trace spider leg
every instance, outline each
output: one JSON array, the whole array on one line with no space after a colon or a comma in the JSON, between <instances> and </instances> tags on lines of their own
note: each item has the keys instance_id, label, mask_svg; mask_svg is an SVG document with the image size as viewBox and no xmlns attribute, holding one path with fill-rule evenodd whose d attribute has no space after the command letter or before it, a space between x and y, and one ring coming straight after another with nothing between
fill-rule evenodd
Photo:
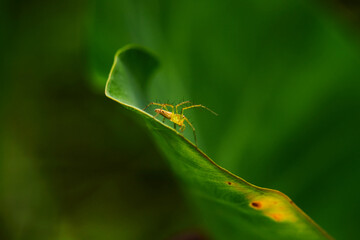
<instances>
[{"instance_id":1,"label":"spider leg","mask_svg":"<svg viewBox=\"0 0 360 240\"><path fill-rule=\"evenodd\" d=\"M184 123L183 126L182 124L179 130L182 134L183 133L185 129L186 126L185 125Z\"/></svg>"},{"instance_id":2,"label":"spider leg","mask_svg":"<svg viewBox=\"0 0 360 240\"><path fill-rule=\"evenodd\" d=\"M188 119L184 116L185 121L187 122L192 129L193 131L195 143L196 147L197 145L197 141L195 129Z\"/></svg>"},{"instance_id":3,"label":"spider leg","mask_svg":"<svg viewBox=\"0 0 360 240\"><path fill-rule=\"evenodd\" d=\"M162 122L164 123L165 121L165 117L164 117Z\"/></svg>"},{"instance_id":4,"label":"spider leg","mask_svg":"<svg viewBox=\"0 0 360 240\"><path fill-rule=\"evenodd\" d=\"M146 110L148 107L152 105L163 106L163 104L152 102L150 103L142 110Z\"/></svg>"},{"instance_id":5,"label":"spider leg","mask_svg":"<svg viewBox=\"0 0 360 240\"><path fill-rule=\"evenodd\" d=\"M166 107L167 106L172 108L172 113L174 110L174 106L170 104L163 104L152 102L148 104L143 110L146 110L149 106L154 105L163 107L168 111Z\"/></svg>"},{"instance_id":6,"label":"spider leg","mask_svg":"<svg viewBox=\"0 0 360 240\"><path fill-rule=\"evenodd\" d=\"M215 116L219 115L210 109L204 106L199 104L200 105L193 105L188 107L182 108L181 114L183 114L184 111L191 108L195 108L198 107L203 108L209 111L215 115L217 115Z\"/></svg>"},{"instance_id":7,"label":"spider leg","mask_svg":"<svg viewBox=\"0 0 360 240\"><path fill-rule=\"evenodd\" d=\"M184 104L191 103L190 101L185 101L183 102L182 102L176 105L175 107L176 113L178 113L177 108L182 105Z\"/></svg>"},{"instance_id":8,"label":"spider leg","mask_svg":"<svg viewBox=\"0 0 360 240\"><path fill-rule=\"evenodd\" d=\"M174 128L176 131L176 124L174 122Z\"/></svg>"},{"instance_id":9,"label":"spider leg","mask_svg":"<svg viewBox=\"0 0 360 240\"><path fill-rule=\"evenodd\" d=\"M174 106L170 104L163 104L164 108L168 111L167 107L166 106L173 108L172 109L172 113L174 113Z\"/></svg>"}]
</instances>

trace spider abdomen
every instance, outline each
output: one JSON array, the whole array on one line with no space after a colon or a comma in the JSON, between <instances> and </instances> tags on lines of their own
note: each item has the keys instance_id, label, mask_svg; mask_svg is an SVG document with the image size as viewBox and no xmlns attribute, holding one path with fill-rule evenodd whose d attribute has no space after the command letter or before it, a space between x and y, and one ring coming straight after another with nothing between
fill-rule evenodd
<instances>
[{"instance_id":1,"label":"spider abdomen","mask_svg":"<svg viewBox=\"0 0 360 240\"><path fill-rule=\"evenodd\" d=\"M155 109L155 112L162 115L164 117L170 120L171 120L173 113L165 110L159 109Z\"/></svg>"}]
</instances>

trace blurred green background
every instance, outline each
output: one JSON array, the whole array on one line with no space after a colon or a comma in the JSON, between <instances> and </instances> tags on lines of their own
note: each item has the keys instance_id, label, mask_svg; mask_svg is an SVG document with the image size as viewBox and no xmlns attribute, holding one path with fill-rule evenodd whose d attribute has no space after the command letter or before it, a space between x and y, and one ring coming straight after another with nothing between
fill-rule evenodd
<instances>
[{"instance_id":1,"label":"blurred green background","mask_svg":"<svg viewBox=\"0 0 360 240\"><path fill-rule=\"evenodd\" d=\"M195 111L190 116L196 128L200 148L223 167L256 185L280 190L286 194L336 239L352 239L359 234L358 184L360 180L360 126L360 59L358 30L360 4L355 1L287 1L283 0L225 1L210 0L191 1L147 0L93 1L4 1L0 1L1 56L0 109L0 239L211 239L198 216L169 170L166 162L143 128L115 103L104 96L104 85L117 49L129 43L141 44L155 53L162 63L159 72L147 87L149 101L176 102L189 99L208 106L220 114L217 118ZM192 140L191 130L184 133Z\"/></svg>"}]
</instances>

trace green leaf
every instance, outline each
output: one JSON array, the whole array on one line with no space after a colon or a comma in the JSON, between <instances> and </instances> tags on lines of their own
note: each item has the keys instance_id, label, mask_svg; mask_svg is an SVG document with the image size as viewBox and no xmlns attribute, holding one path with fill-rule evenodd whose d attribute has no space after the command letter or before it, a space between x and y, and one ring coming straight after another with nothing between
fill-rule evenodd
<instances>
[{"instance_id":1,"label":"green leaf","mask_svg":"<svg viewBox=\"0 0 360 240\"><path fill-rule=\"evenodd\" d=\"M152 134L157 144L167 158L173 171L182 183L185 190L203 217L208 230L215 239L331 239L331 237L314 222L285 195L279 191L257 187L219 166L196 146L178 132L141 109L146 105L143 93L147 82L158 65L156 58L142 47L132 45L123 48L118 51L107 83L105 92L108 97L116 101L129 110L138 118L143 120Z\"/></svg>"}]
</instances>

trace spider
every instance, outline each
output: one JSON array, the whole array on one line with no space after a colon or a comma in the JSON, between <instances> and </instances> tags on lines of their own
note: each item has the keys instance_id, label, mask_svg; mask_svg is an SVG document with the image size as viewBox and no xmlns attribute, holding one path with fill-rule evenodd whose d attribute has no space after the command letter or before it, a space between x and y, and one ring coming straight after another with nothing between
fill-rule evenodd
<instances>
[{"instance_id":1,"label":"spider","mask_svg":"<svg viewBox=\"0 0 360 240\"><path fill-rule=\"evenodd\" d=\"M187 107L183 107L179 113L178 108L179 107L185 104L192 103L189 101L185 101L175 105L158 103L152 102L146 106L143 110L147 109L149 106L154 105L162 107L158 109L154 109L157 114L153 117L156 118L159 114L164 117L163 122L167 119L174 123L174 129L176 129L177 124L180 128L180 132L182 133L185 129L185 121L189 124L193 131L195 143L197 147L197 141L196 136L195 129L188 119L183 113L187 109L200 107L205 109L217 116L218 114L213 111L210 109L204 106L199 104L197 105L191 105ZM167 107L170 107L173 111L169 111Z\"/></svg>"}]
</instances>

